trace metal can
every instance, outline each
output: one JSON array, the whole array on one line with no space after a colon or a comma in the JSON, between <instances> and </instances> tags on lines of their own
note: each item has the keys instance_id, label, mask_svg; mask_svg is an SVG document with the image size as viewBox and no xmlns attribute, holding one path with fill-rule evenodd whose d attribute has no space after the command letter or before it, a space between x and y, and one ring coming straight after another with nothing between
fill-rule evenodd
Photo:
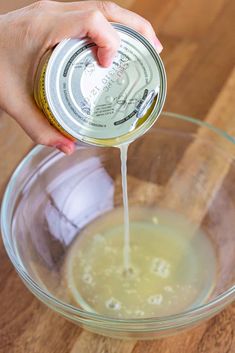
<instances>
[{"instance_id":1,"label":"metal can","mask_svg":"<svg viewBox=\"0 0 235 353\"><path fill-rule=\"evenodd\" d=\"M113 23L113 27L118 31L121 39L121 44L113 63L109 68L104 68L99 65L96 56L96 45L88 39L66 39L44 55L37 72L35 83L35 100L51 124L66 135L76 140L80 140L90 144L102 146L118 146L122 144L131 142L143 134L151 127L158 117L163 107L166 95L166 73L161 59L152 45L143 36L127 26Z\"/></svg>"}]
</instances>

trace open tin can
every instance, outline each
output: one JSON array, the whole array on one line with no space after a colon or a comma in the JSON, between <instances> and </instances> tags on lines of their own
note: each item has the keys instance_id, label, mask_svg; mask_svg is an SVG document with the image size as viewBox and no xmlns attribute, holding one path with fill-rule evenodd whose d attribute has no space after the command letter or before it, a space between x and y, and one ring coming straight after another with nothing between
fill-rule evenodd
<instances>
[{"instance_id":1,"label":"open tin can","mask_svg":"<svg viewBox=\"0 0 235 353\"><path fill-rule=\"evenodd\" d=\"M104 68L99 65L96 55L97 48L94 43L87 39L67 39L58 44L54 49L47 52L42 59L38 68L35 83L35 100L51 124L63 133L73 139L83 141L90 144L102 146L118 146L122 144L131 142L146 132L155 122L162 110L166 95L166 76L164 66L160 57L153 46L143 36L127 26L112 23L113 27L118 31L121 39L121 44L117 54L110 68Z\"/></svg>"}]
</instances>

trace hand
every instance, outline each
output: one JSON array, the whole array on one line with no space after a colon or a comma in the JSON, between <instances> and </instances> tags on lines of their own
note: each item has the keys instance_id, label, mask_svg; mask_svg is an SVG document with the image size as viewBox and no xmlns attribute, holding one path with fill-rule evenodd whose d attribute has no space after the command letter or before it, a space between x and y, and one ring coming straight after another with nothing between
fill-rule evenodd
<instances>
[{"instance_id":1,"label":"hand","mask_svg":"<svg viewBox=\"0 0 235 353\"><path fill-rule=\"evenodd\" d=\"M37 143L55 147L67 154L71 154L74 149L74 142L64 136L48 123L43 114L37 107L33 97L33 89L35 73L41 57L49 48L53 47L65 38L77 38L88 37L98 45L97 57L101 65L106 67L110 65L119 47L119 36L109 21L122 23L131 27L141 33L154 44L160 53L162 46L149 22L138 15L122 8L112 2L100 1L90 1L65 3L43 0L26 7L0 16L0 50L1 54L0 69L0 108L4 110L15 119L32 139Z\"/></svg>"}]
</instances>

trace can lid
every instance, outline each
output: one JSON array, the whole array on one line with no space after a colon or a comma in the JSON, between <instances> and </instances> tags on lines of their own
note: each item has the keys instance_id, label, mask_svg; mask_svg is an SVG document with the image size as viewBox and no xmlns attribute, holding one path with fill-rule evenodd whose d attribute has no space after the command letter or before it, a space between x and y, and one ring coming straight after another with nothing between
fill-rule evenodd
<instances>
[{"instance_id":1,"label":"can lid","mask_svg":"<svg viewBox=\"0 0 235 353\"><path fill-rule=\"evenodd\" d=\"M166 92L166 75L162 61L152 45L141 35L128 27L118 24L113 24L121 37L121 45L112 65L108 68L100 67L96 57L97 46L89 40L68 39L61 42L54 51L49 61L46 74L45 83L46 96L52 112L62 127L70 134L76 138L91 143L104 145L104 140L108 140L110 145L116 145L133 140L145 132L154 122L161 111L165 100ZM150 109L151 111L146 119L141 119Z\"/></svg>"}]
</instances>

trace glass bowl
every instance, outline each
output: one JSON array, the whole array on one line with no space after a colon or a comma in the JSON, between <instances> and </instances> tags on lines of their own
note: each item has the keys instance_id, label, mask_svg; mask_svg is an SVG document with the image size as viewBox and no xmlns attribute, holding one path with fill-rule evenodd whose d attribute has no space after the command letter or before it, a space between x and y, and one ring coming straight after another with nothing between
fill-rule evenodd
<instances>
[{"instance_id":1,"label":"glass bowl","mask_svg":"<svg viewBox=\"0 0 235 353\"><path fill-rule=\"evenodd\" d=\"M150 210L161 208L167 212L177 214L187 220L191 226L193 236L200 228L213 250L215 264L213 276L210 268L211 262L209 253L207 266L199 271L201 276L212 284L207 296L191 305L180 305L171 312L159 315L156 309L156 315L149 317L122 318L103 315L75 304L66 293L66 285L64 279L64 263L69 250L86 226L102 215L122 206L122 191L120 181L120 165L119 150L115 148L100 148L78 144L75 153L70 157L46 147L37 146L24 158L9 181L3 200L1 212L1 224L3 240L8 254L19 275L30 291L53 310L73 322L84 328L99 334L120 338L151 339L173 334L181 330L187 329L216 314L235 298L235 239L234 235L235 223L235 206L233 193L235 180L235 169L234 162L235 148L233 138L222 131L201 121L171 113L163 113L153 128L129 147L128 162L128 177L129 201L131 206L146 207ZM204 260L207 255L207 248L199 250L205 253ZM182 277L187 269L181 269Z\"/></svg>"}]
</instances>

